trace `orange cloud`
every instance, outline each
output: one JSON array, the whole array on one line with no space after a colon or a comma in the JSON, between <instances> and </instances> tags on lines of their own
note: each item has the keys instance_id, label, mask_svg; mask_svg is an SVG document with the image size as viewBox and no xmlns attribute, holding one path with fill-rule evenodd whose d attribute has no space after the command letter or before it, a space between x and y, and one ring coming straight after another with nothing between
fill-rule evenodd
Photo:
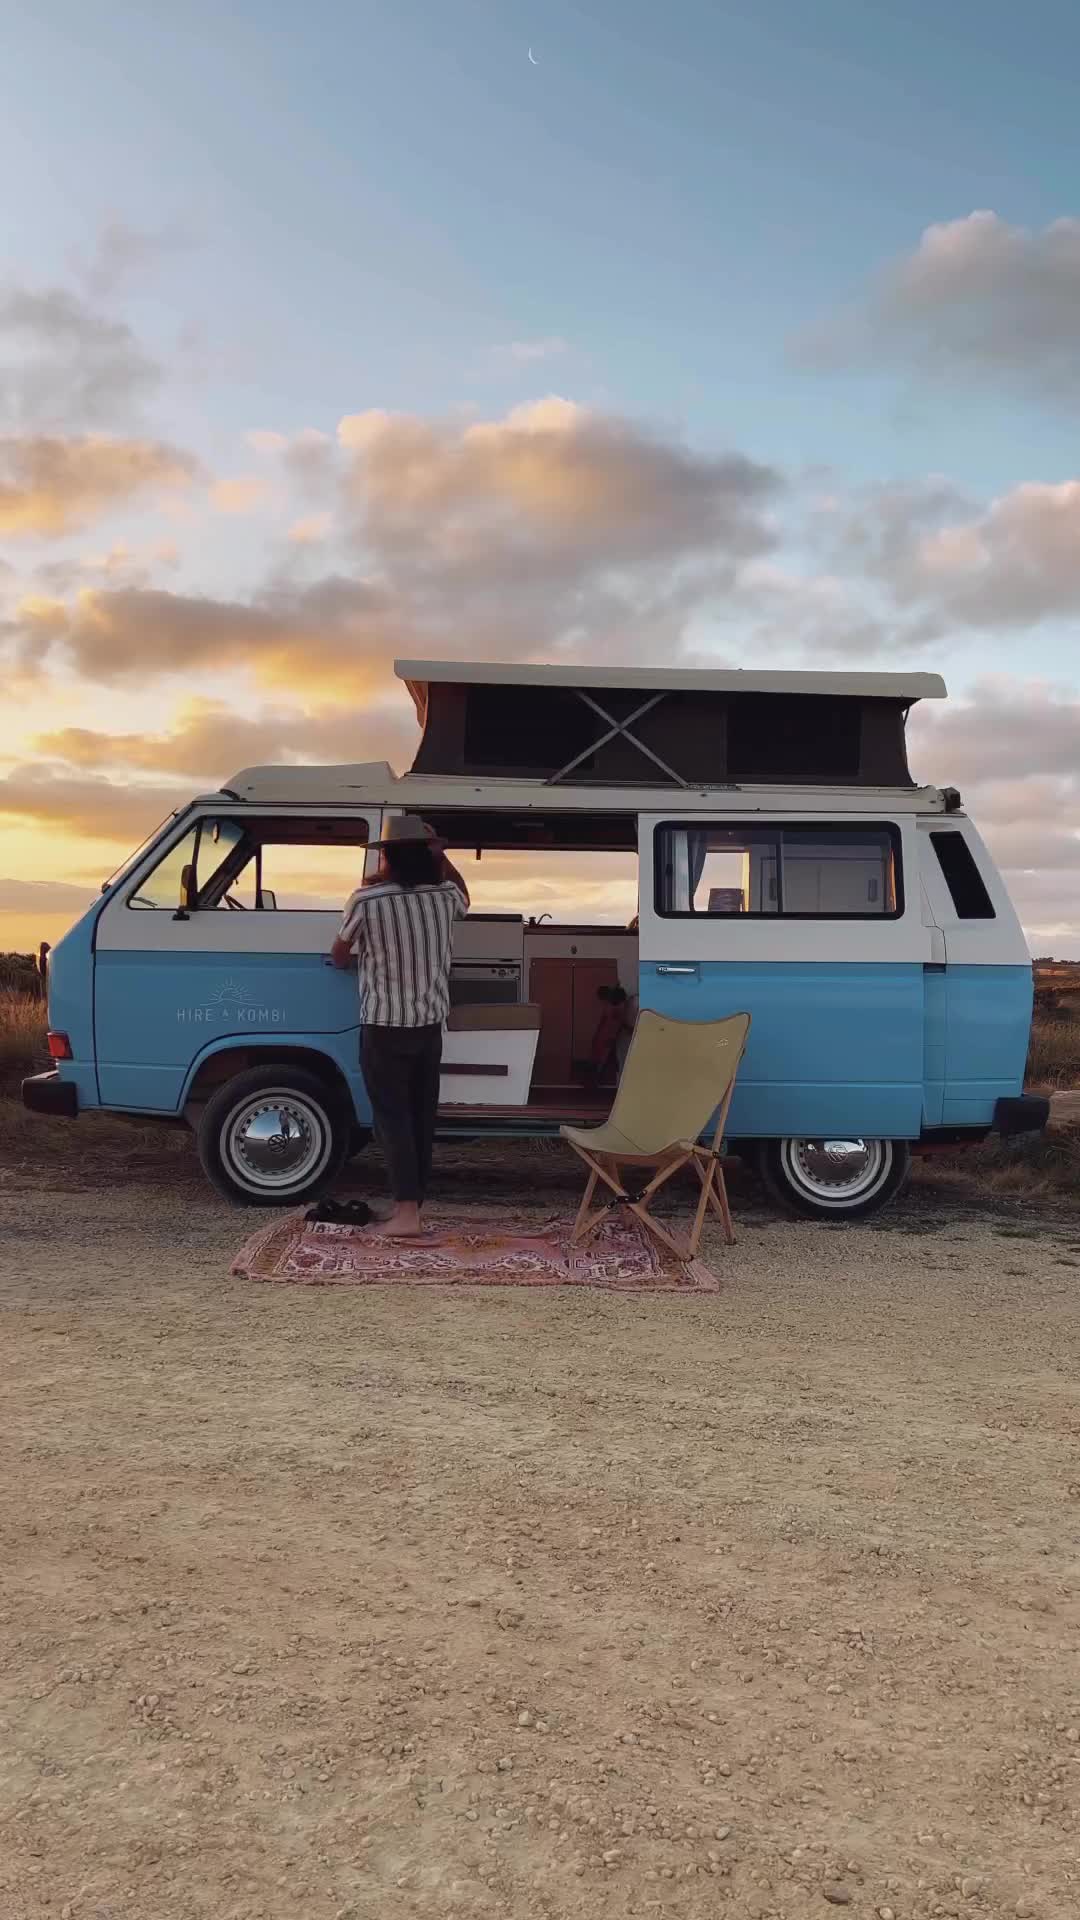
<instances>
[{"instance_id":1,"label":"orange cloud","mask_svg":"<svg viewBox=\"0 0 1080 1920\"><path fill-rule=\"evenodd\" d=\"M198 463L177 448L163 443L92 436L74 439L33 436L0 439L0 533L22 538L59 536L88 525L113 509L147 495L174 493L191 485Z\"/></svg>"},{"instance_id":2,"label":"orange cloud","mask_svg":"<svg viewBox=\"0 0 1080 1920\"><path fill-rule=\"evenodd\" d=\"M670 658L683 648L689 619L730 593L741 567L776 544L768 513L783 484L776 471L735 454L710 455L554 397L488 422L466 424L371 412L342 419L336 446L313 432L293 437L281 459L299 460L313 487L333 489L346 517L340 533L363 553L363 574L333 575L303 585L280 575L249 600L224 600L131 586L24 604L20 614L20 650L23 661L59 660L98 682L239 666L263 684L356 697L378 687L395 655L542 659L572 651L580 657ZM313 518L294 527L294 543L303 544L323 522Z\"/></svg>"},{"instance_id":3,"label":"orange cloud","mask_svg":"<svg viewBox=\"0 0 1080 1920\"><path fill-rule=\"evenodd\" d=\"M258 476L243 475L231 478L224 478L216 482L209 491L212 505L220 512L231 515L243 515L250 512L267 498L269 490L265 481Z\"/></svg>"},{"instance_id":4,"label":"orange cloud","mask_svg":"<svg viewBox=\"0 0 1080 1920\"><path fill-rule=\"evenodd\" d=\"M120 734L80 727L69 727L40 734L33 742L34 751L50 761L61 761L81 769L107 768L185 775L194 780L209 780L212 789L244 766L288 762L339 764L366 760L388 760L401 772L410 762L419 735L410 704L403 695L397 705L368 707L356 714L337 706L317 711L270 710L254 718L238 715L223 704L195 700L182 709L168 732Z\"/></svg>"},{"instance_id":5,"label":"orange cloud","mask_svg":"<svg viewBox=\"0 0 1080 1920\"><path fill-rule=\"evenodd\" d=\"M125 784L94 777L73 777L65 770L34 763L18 766L0 781L0 816L28 823L44 823L77 837L133 845L190 795L180 786Z\"/></svg>"},{"instance_id":6,"label":"orange cloud","mask_svg":"<svg viewBox=\"0 0 1080 1920\"><path fill-rule=\"evenodd\" d=\"M181 672L188 676L206 668L245 668L266 684L315 687L321 685L358 695L385 681L386 663L402 637L392 602L383 591L358 580L331 577L306 587L279 586L250 602L228 601L141 588L102 591L84 590L69 602L38 597L24 601L18 610L23 658L42 664L59 646L84 677L107 683Z\"/></svg>"},{"instance_id":7,"label":"orange cloud","mask_svg":"<svg viewBox=\"0 0 1080 1920\"><path fill-rule=\"evenodd\" d=\"M328 513L320 513L303 517L295 522L289 529L288 537L291 542L298 545L314 545L325 541L329 536L332 526L332 516Z\"/></svg>"}]
</instances>

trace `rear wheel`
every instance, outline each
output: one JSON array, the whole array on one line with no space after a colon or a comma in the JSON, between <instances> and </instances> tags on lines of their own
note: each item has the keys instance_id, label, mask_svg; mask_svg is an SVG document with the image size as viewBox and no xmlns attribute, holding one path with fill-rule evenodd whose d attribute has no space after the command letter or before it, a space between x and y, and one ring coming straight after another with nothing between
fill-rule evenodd
<instances>
[{"instance_id":1,"label":"rear wheel","mask_svg":"<svg viewBox=\"0 0 1080 1920\"><path fill-rule=\"evenodd\" d=\"M209 1099L198 1123L197 1144L202 1167L217 1190L233 1201L252 1206L296 1205L320 1194L340 1170L349 1146L350 1122L333 1087L303 1069L266 1067L248 1069L222 1085Z\"/></svg>"},{"instance_id":2,"label":"rear wheel","mask_svg":"<svg viewBox=\"0 0 1080 1920\"><path fill-rule=\"evenodd\" d=\"M895 1198L907 1180L911 1162L910 1146L904 1141L865 1138L821 1139L790 1137L764 1143L760 1155L760 1170L770 1194L780 1205L803 1216L822 1219L859 1219L877 1212Z\"/></svg>"}]
</instances>

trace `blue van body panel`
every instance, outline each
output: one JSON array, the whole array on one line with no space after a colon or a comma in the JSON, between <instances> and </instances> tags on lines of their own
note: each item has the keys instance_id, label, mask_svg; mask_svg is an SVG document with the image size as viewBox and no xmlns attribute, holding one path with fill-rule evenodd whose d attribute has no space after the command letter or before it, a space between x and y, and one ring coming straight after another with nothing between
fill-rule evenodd
<instances>
[{"instance_id":1,"label":"blue van body panel","mask_svg":"<svg viewBox=\"0 0 1080 1920\"><path fill-rule=\"evenodd\" d=\"M943 1119L946 1126L990 1125L998 1098L1018 1095L1023 1089L1033 1004L1033 978L1030 966L950 965L946 972L946 1066Z\"/></svg>"},{"instance_id":2,"label":"blue van body panel","mask_svg":"<svg viewBox=\"0 0 1080 1920\"><path fill-rule=\"evenodd\" d=\"M740 1068L730 1115L731 1137L848 1134L915 1139L921 1130L923 1105L923 966L919 963L869 964L706 962L689 975L661 973L655 963L643 963L639 971L641 1005L684 1020L709 1020L737 1011L749 1011L752 1023L746 1055Z\"/></svg>"},{"instance_id":3,"label":"blue van body panel","mask_svg":"<svg viewBox=\"0 0 1080 1920\"><path fill-rule=\"evenodd\" d=\"M680 1019L705 1020L745 1009L753 1019L747 1051L739 1073L729 1121L731 1137L855 1135L915 1140L926 1126L991 1124L997 1098L1021 1091L1029 1032L1032 996L1030 967L964 966L937 972L917 963L709 963L684 974L660 972L654 962L640 965L640 1004Z\"/></svg>"},{"instance_id":4,"label":"blue van body panel","mask_svg":"<svg viewBox=\"0 0 1080 1920\"><path fill-rule=\"evenodd\" d=\"M355 973L330 968L323 953L233 954L190 952L172 956L148 952L105 950L97 954L97 1038L101 1103L126 1110L179 1113L198 1067L212 1052L251 1044L305 1046L328 1055L346 1077L361 1121L371 1117L359 1073L359 1005Z\"/></svg>"},{"instance_id":5,"label":"blue van body panel","mask_svg":"<svg viewBox=\"0 0 1080 1920\"><path fill-rule=\"evenodd\" d=\"M76 1086L80 1110L99 1105L95 1024L93 939L103 900L94 904L49 951L47 980L48 1022L50 1028L68 1034L74 1059L55 1063L61 1079Z\"/></svg>"}]
</instances>

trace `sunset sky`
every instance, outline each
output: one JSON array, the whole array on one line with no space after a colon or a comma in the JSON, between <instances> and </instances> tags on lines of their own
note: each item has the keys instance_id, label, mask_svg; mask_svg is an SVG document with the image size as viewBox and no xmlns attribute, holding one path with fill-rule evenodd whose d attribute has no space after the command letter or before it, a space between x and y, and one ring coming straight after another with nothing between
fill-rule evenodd
<instances>
[{"instance_id":1,"label":"sunset sky","mask_svg":"<svg viewBox=\"0 0 1080 1920\"><path fill-rule=\"evenodd\" d=\"M0 308L0 948L54 940L114 866L178 802L258 760L408 760L416 734L394 656L941 670L953 699L911 723L916 773L959 786L1005 869L1036 952L1080 955L1080 656L1080 196L1075 143L1080 13L1067 2L792 1L410 0L156 8L130 0L41 0L7 22L0 161L5 213ZM630 881L611 874L613 907Z\"/></svg>"}]
</instances>

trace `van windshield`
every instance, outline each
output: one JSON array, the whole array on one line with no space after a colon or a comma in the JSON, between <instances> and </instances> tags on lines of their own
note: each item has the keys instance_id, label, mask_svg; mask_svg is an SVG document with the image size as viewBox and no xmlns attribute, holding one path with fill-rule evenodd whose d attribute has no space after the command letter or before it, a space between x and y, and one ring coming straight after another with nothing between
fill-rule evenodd
<instances>
[{"instance_id":1,"label":"van windshield","mask_svg":"<svg viewBox=\"0 0 1080 1920\"><path fill-rule=\"evenodd\" d=\"M128 875L146 851L161 835L167 827L180 818L184 809L176 808L168 815L149 833L143 839L132 852L101 884L101 893L104 894Z\"/></svg>"}]
</instances>

